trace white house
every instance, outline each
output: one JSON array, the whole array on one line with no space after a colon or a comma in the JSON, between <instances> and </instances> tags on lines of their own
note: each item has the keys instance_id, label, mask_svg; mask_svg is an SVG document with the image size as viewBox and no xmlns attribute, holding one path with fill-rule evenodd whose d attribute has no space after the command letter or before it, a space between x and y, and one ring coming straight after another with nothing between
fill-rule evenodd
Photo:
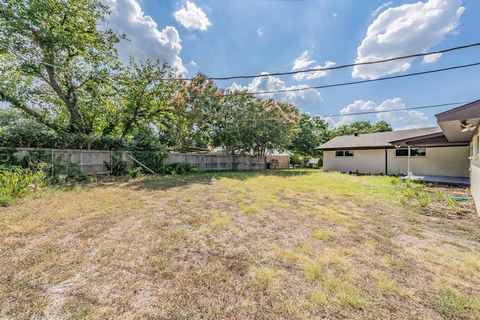
<instances>
[{"instance_id":1,"label":"white house","mask_svg":"<svg viewBox=\"0 0 480 320\"><path fill-rule=\"evenodd\" d=\"M369 174L404 175L411 175L427 177L435 177L439 180L461 182L470 180L472 194L480 214L480 155L479 142L480 100L467 104L436 115L439 127L404 130L366 134L358 134L336 137L320 146L316 150L322 150L324 155L323 169L327 171L354 172Z\"/></svg>"}]
</instances>

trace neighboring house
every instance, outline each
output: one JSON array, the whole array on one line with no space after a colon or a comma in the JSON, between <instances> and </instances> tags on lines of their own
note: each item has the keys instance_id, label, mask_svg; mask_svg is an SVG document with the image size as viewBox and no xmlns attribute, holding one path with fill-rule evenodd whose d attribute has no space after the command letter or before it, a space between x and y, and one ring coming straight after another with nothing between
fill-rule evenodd
<instances>
[{"instance_id":1,"label":"neighboring house","mask_svg":"<svg viewBox=\"0 0 480 320\"><path fill-rule=\"evenodd\" d=\"M480 117L480 100L464 105L436 115L439 127L404 130L366 134L359 134L336 137L316 149L324 152L323 165L324 170L329 171L354 172L370 174L405 175L449 177L471 177L472 194L480 210L480 162L478 128Z\"/></svg>"},{"instance_id":2,"label":"neighboring house","mask_svg":"<svg viewBox=\"0 0 480 320\"><path fill-rule=\"evenodd\" d=\"M307 167L312 168L318 168L319 162L320 159L318 158L312 158L310 159L309 159L306 165Z\"/></svg>"},{"instance_id":3,"label":"neighboring house","mask_svg":"<svg viewBox=\"0 0 480 320\"><path fill-rule=\"evenodd\" d=\"M271 150L273 151L268 151L266 155L266 162L276 166L274 167L276 168L289 168L290 164L290 158L291 154L289 151Z\"/></svg>"}]
</instances>

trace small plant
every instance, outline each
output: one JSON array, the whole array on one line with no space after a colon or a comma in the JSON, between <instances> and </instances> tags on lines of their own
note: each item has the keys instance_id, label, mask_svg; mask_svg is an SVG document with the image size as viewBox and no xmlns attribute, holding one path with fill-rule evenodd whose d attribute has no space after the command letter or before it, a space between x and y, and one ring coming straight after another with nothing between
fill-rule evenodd
<instances>
[{"instance_id":1,"label":"small plant","mask_svg":"<svg viewBox=\"0 0 480 320\"><path fill-rule=\"evenodd\" d=\"M325 241L323 240L328 240L331 236L330 232L328 232L327 230L319 229L318 229L313 232L313 237L318 240Z\"/></svg>"},{"instance_id":2,"label":"small plant","mask_svg":"<svg viewBox=\"0 0 480 320\"><path fill-rule=\"evenodd\" d=\"M0 207L7 207L12 203L13 199L11 196L5 195L0 195Z\"/></svg>"},{"instance_id":3,"label":"small plant","mask_svg":"<svg viewBox=\"0 0 480 320\"><path fill-rule=\"evenodd\" d=\"M447 196L446 200L448 205L455 211L458 211L458 204L456 200L451 196Z\"/></svg>"},{"instance_id":4,"label":"small plant","mask_svg":"<svg viewBox=\"0 0 480 320\"><path fill-rule=\"evenodd\" d=\"M134 179L142 176L142 172L141 168L137 167L135 167L127 172L126 176L129 178Z\"/></svg>"},{"instance_id":5,"label":"small plant","mask_svg":"<svg viewBox=\"0 0 480 320\"><path fill-rule=\"evenodd\" d=\"M254 279L257 284L264 286L269 286L275 279L277 277L281 274L280 273L279 271L273 268L267 267L259 267L255 269L254 274Z\"/></svg>"},{"instance_id":6,"label":"small plant","mask_svg":"<svg viewBox=\"0 0 480 320\"><path fill-rule=\"evenodd\" d=\"M412 182L408 177L405 181L402 192L402 197L400 200L403 205L408 205L412 203L412 201L419 205L421 207L427 207L430 203L430 198L427 191L425 186L420 184L416 184Z\"/></svg>"}]
</instances>

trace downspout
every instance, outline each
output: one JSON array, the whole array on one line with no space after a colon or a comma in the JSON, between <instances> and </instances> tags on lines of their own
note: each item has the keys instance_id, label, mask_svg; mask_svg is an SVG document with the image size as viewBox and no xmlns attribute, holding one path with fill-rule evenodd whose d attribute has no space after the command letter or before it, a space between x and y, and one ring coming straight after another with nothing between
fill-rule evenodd
<instances>
[{"instance_id":1,"label":"downspout","mask_svg":"<svg viewBox=\"0 0 480 320\"><path fill-rule=\"evenodd\" d=\"M387 148L384 148L385 156L385 175L388 175L388 157Z\"/></svg>"},{"instance_id":2,"label":"downspout","mask_svg":"<svg viewBox=\"0 0 480 320\"><path fill-rule=\"evenodd\" d=\"M407 176L410 177L411 177L412 173L411 175L410 168L410 164L411 148L409 144L408 146L408 153L407 168Z\"/></svg>"}]
</instances>

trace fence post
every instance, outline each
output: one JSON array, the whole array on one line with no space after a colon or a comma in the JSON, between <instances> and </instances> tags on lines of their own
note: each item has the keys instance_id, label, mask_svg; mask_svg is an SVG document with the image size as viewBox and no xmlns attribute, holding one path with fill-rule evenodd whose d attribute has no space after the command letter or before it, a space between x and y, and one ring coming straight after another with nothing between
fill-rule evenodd
<instances>
[{"instance_id":1,"label":"fence post","mask_svg":"<svg viewBox=\"0 0 480 320\"><path fill-rule=\"evenodd\" d=\"M53 178L55 174L54 167L54 150L52 147L51 152L51 156L52 172L52 176Z\"/></svg>"}]
</instances>

